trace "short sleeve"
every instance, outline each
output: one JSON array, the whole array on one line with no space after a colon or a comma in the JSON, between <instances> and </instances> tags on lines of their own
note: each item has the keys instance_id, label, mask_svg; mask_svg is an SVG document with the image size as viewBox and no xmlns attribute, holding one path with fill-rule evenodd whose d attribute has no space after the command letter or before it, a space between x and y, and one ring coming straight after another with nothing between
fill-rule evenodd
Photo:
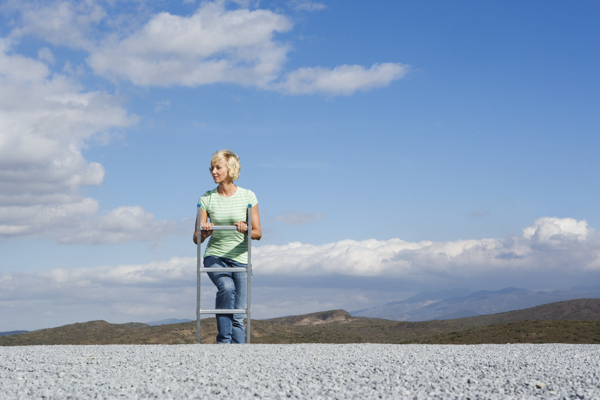
<instances>
[{"instance_id":1,"label":"short sleeve","mask_svg":"<svg viewBox=\"0 0 600 400\"><path fill-rule=\"evenodd\" d=\"M209 191L208 191L203 195L201 196L199 200L198 205L200 205L202 210L207 211L210 201L210 196L211 192Z\"/></svg>"},{"instance_id":2,"label":"short sleeve","mask_svg":"<svg viewBox=\"0 0 600 400\"><path fill-rule=\"evenodd\" d=\"M247 198L248 204L252 204L252 206L256 206L258 203L255 193L250 190L248 190L248 196Z\"/></svg>"}]
</instances>

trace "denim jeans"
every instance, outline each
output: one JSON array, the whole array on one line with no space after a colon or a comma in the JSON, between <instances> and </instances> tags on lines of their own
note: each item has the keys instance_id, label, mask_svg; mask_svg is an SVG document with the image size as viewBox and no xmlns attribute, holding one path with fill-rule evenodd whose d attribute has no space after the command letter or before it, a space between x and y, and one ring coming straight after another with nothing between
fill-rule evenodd
<instances>
[{"instance_id":1,"label":"denim jeans","mask_svg":"<svg viewBox=\"0 0 600 400\"><path fill-rule=\"evenodd\" d=\"M217 292L215 304L215 309L245 309L247 304L247 272L219 272L213 273L209 272L208 275L217 288ZM216 314L218 334L217 339L217 344L234 343L245 343L244 314ZM204 258L204 268L219 267L242 267L247 268L247 264L243 264L227 258L212 256L208 256Z\"/></svg>"}]
</instances>

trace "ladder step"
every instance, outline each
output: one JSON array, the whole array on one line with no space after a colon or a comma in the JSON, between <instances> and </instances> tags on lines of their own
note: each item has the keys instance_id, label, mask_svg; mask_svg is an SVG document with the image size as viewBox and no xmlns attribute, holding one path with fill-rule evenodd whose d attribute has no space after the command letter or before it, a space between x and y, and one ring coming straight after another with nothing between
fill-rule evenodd
<instances>
[{"instance_id":1,"label":"ladder step","mask_svg":"<svg viewBox=\"0 0 600 400\"><path fill-rule=\"evenodd\" d=\"M211 229L211 230L216 231L233 231L237 230L237 227L232 225L233 226L213 226ZM206 230L202 228L201 230Z\"/></svg>"},{"instance_id":2,"label":"ladder step","mask_svg":"<svg viewBox=\"0 0 600 400\"><path fill-rule=\"evenodd\" d=\"M214 267L208 268L202 267L201 269L200 267L200 272L247 272L247 268L241 267L230 267L232 268L226 267Z\"/></svg>"},{"instance_id":3,"label":"ladder step","mask_svg":"<svg viewBox=\"0 0 600 400\"><path fill-rule=\"evenodd\" d=\"M202 309L198 311L201 314L247 314L247 310L245 309Z\"/></svg>"}]
</instances>

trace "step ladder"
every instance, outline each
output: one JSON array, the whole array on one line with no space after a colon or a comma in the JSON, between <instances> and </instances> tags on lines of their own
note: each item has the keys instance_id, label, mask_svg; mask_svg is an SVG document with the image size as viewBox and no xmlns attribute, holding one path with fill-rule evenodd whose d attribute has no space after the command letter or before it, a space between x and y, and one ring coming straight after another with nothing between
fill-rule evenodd
<instances>
[{"instance_id":1,"label":"step ladder","mask_svg":"<svg viewBox=\"0 0 600 400\"><path fill-rule=\"evenodd\" d=\"M196 315L197 319L196 324L197 332L196 339L196 343L201 344L200 333L200 323L202 314L246 314L246 343L250 343L251 335L251 280L252 272L251 249L252 215L252 205L248 204L247 219L248 245L248 259L247 268L237 267L228 268L226 267L219 267L205 268L202 266L203 262L201 247L200 232L203 230L200 225L200 204L197 205L197 230L198 234L197 243L197 306ZM203 272L247 272L247 302L246 309L201 309L201 280ZM213 226L212 231L230 231L237 232L236 226Z\"/></svg>"}]
</instances>

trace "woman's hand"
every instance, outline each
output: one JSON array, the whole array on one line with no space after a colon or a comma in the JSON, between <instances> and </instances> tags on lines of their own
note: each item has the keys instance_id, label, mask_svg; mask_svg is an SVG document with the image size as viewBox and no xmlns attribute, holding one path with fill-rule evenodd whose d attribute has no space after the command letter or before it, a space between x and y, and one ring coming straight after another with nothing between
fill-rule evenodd
<instances>
[{"instance_id":1,"label":"woman's hand","mask_svg":"<svg viewBox=\"0 0 600 400\"><path fill-rule=\"evenodd\" d=\"M214 226L213 223L210 222L200 223L202 229L205 231L210 231L212 234L212 227Z\"/></svg>"},{"instance_id":2,"label":"woman's hand","mask_svg":"<svg viewBox=\"0 0 600 400\"><path fill-rule=\"evenodd\" d=\"M201 243L204 242L205 239L212 235L213 231L212 232L213 223L209 222L205 222L207 223L202 223L200 224L202 229L201 232Z\"/></svg>"},{"instance_id":3,"label":"woman's hand","mask_svg":"<svg viewBox=\"0 0 600 400\"><path fill-rule=\"evenodd\" d=\"M207 238L212 235L213 231L212 232L213 223L207 222L208 218L205 210L200 210L200 223L201 229L200 236L201 244ZM198 229L198 221L196 218L195 229L193 239L194 243L197 244L198 234L197 227Z\"/></svg>"},{"instance_id":4,"label":"woman's hand","mask_svg":"<svg viewBox=\"0 0 600 400\"><path fill-rule=\"evenodd\" d=\"M245 234L247 234L248 227L246 222L242 221L239 221L233 224L236 226L238 232Z\"/></svg>"},{"instance_id":5,"label":"woman's hand","mask_svg":"<svg viewBox=\"0 0 600 400\"><path fill-rule=\"evenodd\" d=\"M260 223L260 218L258 210L258 205L252 207L252 231L250 237L255 240L260 240L262 237L262 231ZM247 222L243 221L239 221L233 224L236 226L238 232L248 235L248 227Z\"/></svg>"}]
</instances>

